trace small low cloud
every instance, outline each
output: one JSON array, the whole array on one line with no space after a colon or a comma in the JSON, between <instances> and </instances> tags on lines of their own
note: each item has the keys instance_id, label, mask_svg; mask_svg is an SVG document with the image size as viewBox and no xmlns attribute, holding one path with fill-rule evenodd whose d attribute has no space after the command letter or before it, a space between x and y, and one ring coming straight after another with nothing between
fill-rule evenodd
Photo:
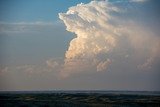
<instances>
[{"instance_id":1,"label":"small low cloud","mask_svg":"<svg viewBox=\"0 0 160 107\"><path fill-rule=\"evenodd\" d=\"M59 66L58 61L57 63L54 59L50 59L46 61L47 66L54 69L55 67Z\"/></svg>"},{"instance_id":2,"label":"small low cloud","mask_svg":"<svg viewBox=\"0 0 160 107\"><path fill-rule=\"evenodd\" d=\"M144 70L149 69L151 69L153 65L155 60L160 60L160 54L159 56L160 52L160 39L158 40L159 42L156 42L152 49L150 50L150 54L146 60L145 59L144 63L138 66L139 68Z\"/></svg>"},{"instance_id":3,"label":"small low cloud","mask_svg":"<svg viewBox=\"0 0 160 107\"><path fill-rule=\"evenodd\" d=\"M7 67L0 67L0 74L4 74L2 73L8 72L9 67L5 66Z\"/></svg>"},{"instance_id":4,"label":"small low cloud","mask_svg":"<svg viewBox=\"0 0 160 107\"><path fill-rule=\"evenodd\" d=\"M97 71L103 71L107 70L107 68L111 62L109 59L103 62L100 62L97 66Z\"/></svg>"}]
</instances>

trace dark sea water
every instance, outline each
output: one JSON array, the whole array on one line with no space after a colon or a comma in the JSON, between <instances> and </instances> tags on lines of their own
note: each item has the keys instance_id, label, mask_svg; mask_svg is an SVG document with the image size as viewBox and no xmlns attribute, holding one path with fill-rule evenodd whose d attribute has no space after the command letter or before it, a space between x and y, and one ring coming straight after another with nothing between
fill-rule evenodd
<instances>
[{"instance_id":1,"label":"dark sea water","mask_svg":"<svg viewBox=\"0 0 160 107\"><path fill-rule=\"evenodd\" d=\"M0 94L0 107L160 107L160 92L138 91L104 91L100 90L94 91L76 91L72 90L68 91L60 90L62 91L1 91Z\"/></svg>"}]
</instances>

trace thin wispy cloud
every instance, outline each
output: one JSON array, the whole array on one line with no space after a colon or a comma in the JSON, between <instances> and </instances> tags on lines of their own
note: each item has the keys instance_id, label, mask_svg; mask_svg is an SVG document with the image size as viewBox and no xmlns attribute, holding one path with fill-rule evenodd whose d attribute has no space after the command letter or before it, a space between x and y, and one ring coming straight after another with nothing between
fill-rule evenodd
<instances>
[{"instance_id":1,"label":"thin wispy cloud","mask_svg":"<svg viewBox=\"0 0 160 107\"><path fill-rule=\"evenodd\" d=\"M131 2L135 2L140 3L147 2L149 0L130 0Z\"/></svg>"},{"instance_id":2,"label":"thin wispy cloud","mask_svg":"<svg viewBox=\"0 0 160 107\"><path fill-rule=\"evenodd\" d=\"M49 22L38 21L34 22L16 22L12 23L4 22L0 22L0 32L3 33L22 33L27 32L25 33L34 32L39 32L41 30L46 29L46 27L54 28L55 27L60 25L61 23L57 21L58 22Z\"/></svg>"}]
</instances>

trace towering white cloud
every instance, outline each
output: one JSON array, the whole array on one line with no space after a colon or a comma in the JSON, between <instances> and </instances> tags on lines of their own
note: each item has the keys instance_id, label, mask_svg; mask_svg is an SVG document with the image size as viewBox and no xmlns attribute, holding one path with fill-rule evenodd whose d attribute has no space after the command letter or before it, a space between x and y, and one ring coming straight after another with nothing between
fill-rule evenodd
<instances>
[{"instance_id":1,"label":"towering white cloud","mask_svg":"<svg viewBox=\"0 0 160 107\"><path fill-rule=\"evenodd\" d=\"M123 45L123 41L128 41L131 46L126 48L131 48L135 49L133 48L139 49L138 48L134 46L139 44L137 43L142 41L145 44L148 42L146 39L142 39L145 37L148 39L153 38L148 35L148 32L151 32L146 30L143 26L139 26L138 22L134 20L130 19L130 17L125 17L123 20L123 14L125 14L126 10L124 12L124 8L122 8L116 4L105 1L91 1L90 3L86 4L81 3L76 6L70 7L68 11L65 13L61 13L59 14L59 18L65 23L66 27L67 30L76 34L76 37L72 40L71 41L68 49L65 54L65 58L63 68L61 71L61 76L66 77L70 75L71 74L82 72L99 71L107 71L107 69L112 62L112 57L116 51L114 50L118 48L120 48L118 50L124 49L125 47ZM144 48L144 52L150 53L155 44L152 42L159 42L159 40L153 40L150 42L149 40L150 47L146 47L146 45L143 45L140 47ZM135 52L134 56L138 56Z\"/></svg>"},{"instance_id":2,"label":"towering white cloud","mask_svg":"<svg viewBox=\"0 0 160 107\"><path fill-rule=\"evenodd\" d=\"M71 73L82 71L87 71L87 70L92 68L97 69L97 71L105 70L108 67L103 67L108 65L109 61L107 57L107 53L113 49L116 45L116 39L115 39L117 35L116 32L112 32L113 25L107 24L110 19L113 17L108 14L111 12L119 12L118 8L115 7L110 4L102 2L92 1L94 2L92 2L88 4L79 4L75 7L71 7L67 13L60 13L59 15L60 19L62 19L67 27L67 30L75 33L77 37L73 39L70 43L68 50L65 55L66 59L65 60L64 69L62 70L62 74L66 74L64 75L66 76ZM100 56L102 55L101 54L105 55L105 58Z\"/></svg>"}]
</instances>

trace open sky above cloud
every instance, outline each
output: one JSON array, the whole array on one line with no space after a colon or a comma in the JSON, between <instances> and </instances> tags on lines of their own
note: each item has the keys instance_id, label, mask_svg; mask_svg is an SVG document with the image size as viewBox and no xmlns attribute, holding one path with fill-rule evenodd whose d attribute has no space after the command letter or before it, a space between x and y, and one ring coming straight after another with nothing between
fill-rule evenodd
<instances>
[{"instance_id":1,"label":"open sky above cloud","mask_svg":"<svg viewBox=\"0 0 160 107\"><path fill-rule=\"evenodd\" d=\"M1 8L0 12L2 15L0 19L0 90L39 90L68 89L84 89L123 90L160 90L159 83L160 70L159 66L160 62L160 32L158 28L160 27L158 6L159 2L148 0L124 0L92 1L88 0L62 1L43 0L23 1L18 0L14 1L6 0L2 0L0 4Z\"/></svg>"}]
</instances>

